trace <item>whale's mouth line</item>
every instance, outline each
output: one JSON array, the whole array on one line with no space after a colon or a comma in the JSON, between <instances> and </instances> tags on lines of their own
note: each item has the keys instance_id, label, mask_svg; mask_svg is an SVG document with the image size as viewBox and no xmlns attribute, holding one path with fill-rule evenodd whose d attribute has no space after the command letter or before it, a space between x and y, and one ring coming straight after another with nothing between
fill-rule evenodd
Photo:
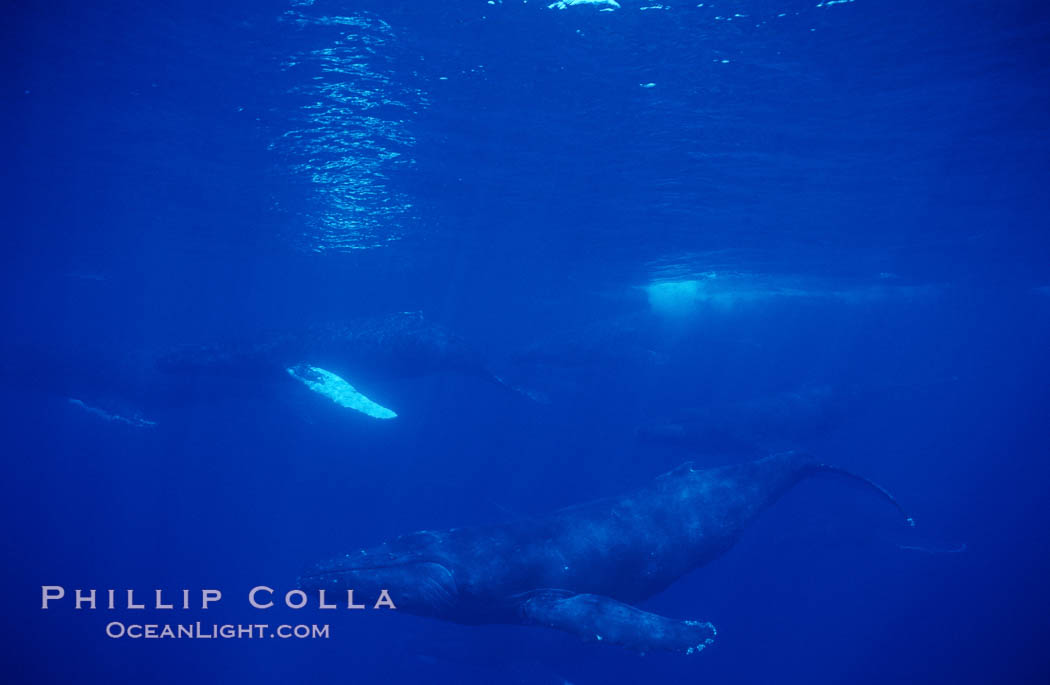
<instances>
[{"instance_id":1,"label":"whale's mouth line","mask_svg":"<svg viewBox=\"0 0 1050 685\"><path fill-rule=\"evenodd\" d=\"M356 566L352 568L342 568L327 570L317 570L305 572L300 575L300 579L305 580L313 580L330 578L334 576L343 576L356 573L372 571L377 571L389 569L406 569L415 566L427 566L431 565L438 566L448 574L448 569L442 565L433 562L421 561L407 561L405 562L381 563L371 564L367 566Z\"/></svg>"},{"instance_id":2,"label":"whale's mouth line","mask_svg":"<svg viewBox=\"0 0 1050 685\"><path fill-rule=\"evenodd\" d=\"M409 596L408 603L417 605L422 611L450 610L457 603L459 592L452 572L444 565L430 561L409 561L407 562L377 563L351 568L313 569L299 576L299 586L305 589L354 589L358 586L377 586Z\"/></svg>"},{"instance_id":3,"label":"whale's mouth line","mask_svg":"<svg viewBox=\"0 0 1050 685\"><path fill-rule=\"evenodd\" d=\"M306 579L316 579L368 571L407 567L413 565L409 563L407 564L390 564L367 566L356 567L348 569L338 569L327 571L308 572L301 574L301 578Z\"/></svg>"}]
</instances>

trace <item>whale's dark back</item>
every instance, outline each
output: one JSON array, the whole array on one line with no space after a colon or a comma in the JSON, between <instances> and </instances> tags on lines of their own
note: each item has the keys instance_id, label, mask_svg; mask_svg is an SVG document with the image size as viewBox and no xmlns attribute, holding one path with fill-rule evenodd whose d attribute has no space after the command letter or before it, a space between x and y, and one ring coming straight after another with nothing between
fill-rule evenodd
<instances>
[{"instance_id":1,"label":"whale's dark back","mask_svg":"<svg viewBox=\"0 0 1050 685\"><path fill-rule=\"evenodd\" d=\"M409 377L444 371L481 375L486 373L481 357L471 349L463 339L445 327L427 320L418 312L405 312L312 326L301 331L270 334L249 342L209 345L183 346L157 355L156 366L162 372L174 374L202 374L233 378L258 378L279 372L292 364L307 363L347 373L356 372L397 377Z\"/></svg>"},{"instance_id":2,"label":"whale's dark back","mask_svg":"<svg viewBox=\"0 0 1050 685\"><path fill-rule=\"evenodd\" d=\"M562 509L548 516L495 526L459 529L435 534L442 541L435 549L454 567L462 596L462 610L480 612L501 598L540 588L557 588L574 592L600 594L631 602L654 595L694 568L710 562L731 548L749 523L787 489L806 474L808 459L792 453L748 463L709 469L695 469L688 463L634 492Z\"/></svg>"},{"instance_id":3,"label":"whale's dark back","mask_svg":"<svg viewBox=\"0 0 1050 685\"><path fill-rule=\"evenodd\" d=\"M315 326L308 331L309 345L321 356L372 366L391 376L417 376L446 371L482 376L488 373L481 357L464 339L443 325L429 321L419 312L403 312L340 323Z\"/></svg>"}]
</instances>

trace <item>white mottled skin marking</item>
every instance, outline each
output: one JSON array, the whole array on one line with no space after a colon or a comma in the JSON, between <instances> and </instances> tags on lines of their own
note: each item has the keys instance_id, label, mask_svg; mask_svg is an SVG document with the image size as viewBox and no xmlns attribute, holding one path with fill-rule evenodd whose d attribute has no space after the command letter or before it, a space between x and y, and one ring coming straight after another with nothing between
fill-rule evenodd
<instances>
[{"instance_id":1,"label":"white mottled skin marking","mask_svg":"<svg viewBox=\"0 0 1050 685\"><path fill-rule=\"evenodd\" d=\"M588 5L602 6L613 9L618 9L621 7L616 0L559 0L547 6L550 9L556 9L563 10L569 7Z\"/></svg>"}]
</instances>

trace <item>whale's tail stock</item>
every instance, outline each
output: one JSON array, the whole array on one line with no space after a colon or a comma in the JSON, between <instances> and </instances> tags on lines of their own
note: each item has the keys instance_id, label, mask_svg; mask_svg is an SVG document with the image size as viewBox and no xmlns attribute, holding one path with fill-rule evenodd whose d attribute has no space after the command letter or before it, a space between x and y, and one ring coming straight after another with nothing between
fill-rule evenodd
<instances>
[{"instance_id":1,"label":"whale's tail stock","mask_svg":"<svg viewBox=\"0 0 1050 685\"><path fill-rule=\"evenodd\" d=\"M809 467L813 473L827 473L842 476L864 484L875 491L880 496L894 506L903 517L908 526L915 527L915 521L902 506L893 494L877 483L865 477L842 468L832 465L821 463L816 463Z\"/></svg>"},{"instance_id":2,"label":"whale's tail stock","mask_svg":"<svg viewBox=\"0 0 1050 685\"><path fill-rule=\"evenodd\" d=\"M843 468L822 462L808 453L796 451L792 451L772 455L755 463L760 466L765 463L773 467L785 466L785 481L782 481L782 491L811 476L824 473L842 477L861 484L873 491L881 498L889 503L901 514L908 526L914 527L915 521L903 507L894 495L881 485L863 476Z\"/></svg>"},{"instance_id":3,"label":"whale's tail stock","mask_svg":"<svg viewBox=\"0 0 1050 685\"><path fill-rule=\"evenodd\" d=\"M499 375L488 371L485 378L492 383L513 394L530 402L538 404L550 404L550 400L544 393L537 391L509 382Z\"/></svg>"}]
</instances>

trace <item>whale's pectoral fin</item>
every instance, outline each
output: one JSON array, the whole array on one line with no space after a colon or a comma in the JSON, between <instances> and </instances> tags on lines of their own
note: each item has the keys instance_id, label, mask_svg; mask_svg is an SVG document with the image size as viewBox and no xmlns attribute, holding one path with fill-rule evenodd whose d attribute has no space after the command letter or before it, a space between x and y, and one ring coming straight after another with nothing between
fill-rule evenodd
<instances>
[{"instance_id":1,"label":"whale's pectoral fin","mask_svg":"<svg viewBox=\"0 0 1050 685\"><path fill-rule=\"evenodd\" d=\"M298 364L286 369L290 375L301 382L312 391L328 398L339 405L362 413L375 418L386 419L397 418L397 413L373 401L357 390L348 382L336 374L322 368L306 364Z\"/></svg>"},{"instance_id":2,"label":"whale's pectoral fin","mask_svg":"<svg viewBox=\"0 0 1050 685\"><path fill-rule=\"evenodd\" d=\"M578 635L585 640L614 644L642 652L657 650L680 652L686 654L698 653L712 643L717 631L711 623L685 620L677 620L646 612L608 597L590 594L576 594L561 590L539 590L524 597L521 603L521 614L525 622L554 628Z\"/></svg>"}]
</instances>

